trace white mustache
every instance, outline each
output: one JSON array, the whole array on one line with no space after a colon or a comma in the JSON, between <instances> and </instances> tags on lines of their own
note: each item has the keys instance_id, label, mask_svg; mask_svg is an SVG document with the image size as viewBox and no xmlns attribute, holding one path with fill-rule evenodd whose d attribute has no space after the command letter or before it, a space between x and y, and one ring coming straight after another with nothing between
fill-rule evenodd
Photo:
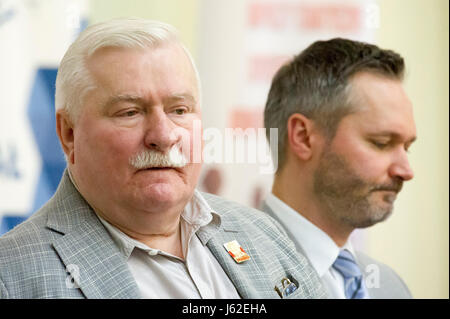
<instances>
[{"instance_id":1,"label":"white mustache","mask_svg":"<svg viewBox=\"0 0 450 319\"><path fill-rule=\"evenodd\" d=\"M130 160L130 164L137 169L143 169L155 167L184 167L188 162L185 156L180 152L179 147L175 146L167 153L163 153L158 151L152 150L145 150L132 157Z\"/></svg>"}]
</instances>

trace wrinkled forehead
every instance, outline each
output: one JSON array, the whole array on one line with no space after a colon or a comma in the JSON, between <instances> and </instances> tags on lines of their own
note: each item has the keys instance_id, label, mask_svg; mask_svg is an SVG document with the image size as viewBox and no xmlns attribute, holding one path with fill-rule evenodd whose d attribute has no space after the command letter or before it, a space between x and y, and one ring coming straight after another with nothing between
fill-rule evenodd
<instances>
[{"instance_id":1,"label":"wrinkled forehead","mask_svg":"<svg viewBox=\"0 0 450 319\"><path fill-rule=\"evenodd\" d=\"M94 84L98 84L98 74L106 74L110 76L114 73L114 78L123 77L124 82L128 77L127 71L130 75L137 73L129 71L135 71L139 69L144 73L147 66L152 64L161 70L167 71L170 70L174 75L173 82L176 83L179 79L176 75L188 74L199 106L201 105L201 94L200 79L193 60L187 49L181 43L164 42L150 47L122 47L110 46L99 48L86 60L90 74L93 79ZM133 59L133 56L143 56L149 56L144 59ZM127 79L131 81L135 79Z\"/></svg>"},{"instance_id":2,"label":"wrinkled forehead","mask_svg":"<svg viewBox=\"0 0 450 319\"><path fill-rule=\"evenodd\" d=\"M188 101L199 113L201 108L200 91L194 67L182 46L168 44L150 48L137 48L105 47L99 50L89 58L87 65L95 87L85 98L86 105L100 105L107 104L109 100L134 101L152 103L162 98L167 102L169 98Z\"/></svg>"}]
</instances>

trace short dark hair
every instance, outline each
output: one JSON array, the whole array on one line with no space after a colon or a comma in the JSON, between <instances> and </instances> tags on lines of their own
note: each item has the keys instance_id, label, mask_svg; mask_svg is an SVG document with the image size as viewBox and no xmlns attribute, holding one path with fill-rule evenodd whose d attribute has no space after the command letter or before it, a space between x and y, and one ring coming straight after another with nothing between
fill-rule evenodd
<instances>
[{"instance_id":1,"label":"short dark hair","mask_svg":"<svg viewBox=\"0 0 450 319\"><path fill-rule=\"evenodd\" d=\"M352 112L352 106L349 100L349 81L354 74L364 71L377 74L402 81L405 67L403 58L394 51L381 49L375 45L341 38L335 38L327 41L316 41L287 63L281 67L273 78L264 113L264 120L268 141L270 128L278 128L278 154L271 154L278 157L278 170L284 165L286 152L287 122L290 116L295 113L300 113L316 122L329 139L333 138L340 120L346 115Z\"/></svg>"}]
</instances>

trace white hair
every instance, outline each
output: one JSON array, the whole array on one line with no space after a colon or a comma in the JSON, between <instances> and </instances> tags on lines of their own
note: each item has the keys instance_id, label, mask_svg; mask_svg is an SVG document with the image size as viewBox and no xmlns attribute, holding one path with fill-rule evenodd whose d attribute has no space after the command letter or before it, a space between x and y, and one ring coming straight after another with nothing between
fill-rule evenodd
<instances>
[{"instance_id":1,"label":"white hair","mask_svg":"<svg viewBox=\"0 0 450 319\"><path fill-rule=\"evenodd\" d=\"M154 48L166 43L178 44L183 48L191 63L196 76L199 100L201 99L200 78L192 56L180 40L176 29L170 25L161 22L136 18L121 18L95 24L85 29L71 45L65 54L60 64L58 71L56 80L55 101L55 110L65 109L73 123L78 117L86 93L95 88L95 83L86 65L86 60L99 49L105 47L136 48Z\"/></svg>"}]
</instances>

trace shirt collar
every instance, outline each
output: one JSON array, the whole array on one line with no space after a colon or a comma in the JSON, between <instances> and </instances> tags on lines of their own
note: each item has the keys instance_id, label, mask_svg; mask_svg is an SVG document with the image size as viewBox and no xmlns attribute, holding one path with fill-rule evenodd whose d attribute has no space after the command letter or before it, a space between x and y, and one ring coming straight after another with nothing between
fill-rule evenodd
<instances>
[{"instance_id":1,"label":"shirt collar","mask_svg":"<svg viewBox=\"0 0 450 319\"><path fill-rule=\"evenodd\" d=\"M220 224L221 216L215 213L199 191L195 188L193 196L186 206L181 215L182 222L185 222L182 228L182 244L185 255L190 239L199 228L211 224ZM113 240L126 258L129 258L135 247L156 255L159 251L144 244L130 237L114 226L95 213L110 234ZM79 193L80 192L71 174L70 169L67 169L70 180ZM217 217L213 219L213 214Z\"/></svg>"},{"instance_id":2,"label":"shirt collar","mask_svg":"<svg viewBox=\"0 0 450 319\"><path fill-rule=\"evenodd\" d=\"M212 209L198 190L194 190L194 193L191 199L187 204L182 212L181 216L187 223L191 225L197 229L207 225L211 222L213 218L212 213Z\"/></svg>"},{"instance_id":3,"label":"shirt collar","mask_svg":"<svg viewBox=\"0 0 450 319\"><path fill-rule=\"evenodd\" d=\"M348 249L354 256L354 250L349 240L343 247L338 247L334 241L323 231L308 220L299 213L271 193L266 199L266 203L272 210L282 223L294 237L294 239L303 249L306 256L320 277L321 277L328 271L335 261L338 256L341 249Z\"/></svg>"},{"instance_id":4,"label":"shirt collar","mask_svg":"<svg viewBox=\"0 0 450 319\"><path fill-rule=\"evenodd\" d=\"M187 249L189 241L198 229L211 223L213 219L213 213L211 208L199 191L195 190L193 196L186 206L181 215L181 222L184 223L182 230L182 245L184 249ZM98 217L109 233L121 252L123 253L126 258L129 258L135 247L141 249L152 255L158 254L159 250L148 246L132 238L105 220L97 214Z\"/></svg>"}]
</instances>

